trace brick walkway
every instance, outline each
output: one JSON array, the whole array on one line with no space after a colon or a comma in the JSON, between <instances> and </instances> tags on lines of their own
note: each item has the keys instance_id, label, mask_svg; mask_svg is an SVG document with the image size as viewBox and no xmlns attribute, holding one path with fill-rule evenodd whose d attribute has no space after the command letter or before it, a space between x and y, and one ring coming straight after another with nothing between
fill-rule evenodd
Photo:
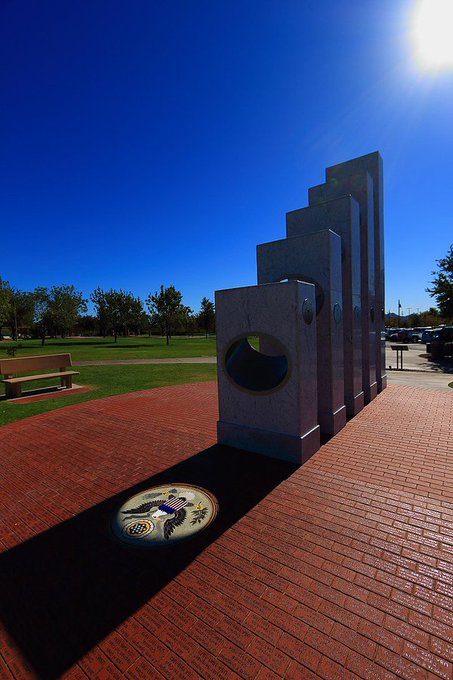
<instances>
[{"instance_id":1,"label":"brick walkway","mask_svg":"<svg viewBox=\"0 0 453 680\"><path fill-rule=\"evenodd\" d=\"M89 402L14 423L0 429L1 468L0 562L3 627L0 642L0 677L87 678L258 678L388 679L398 677L410 679L452 678L453 640L453 394L392 385L301 468L215 445L216 386L206 383L158 389ZM116 509L130 496L150 486L169 481L198 484L214 492L221 509L213 525L186 544L164 550L137 551L117 544L110 536L109 521Z\"/></svg>"}]
</instances>

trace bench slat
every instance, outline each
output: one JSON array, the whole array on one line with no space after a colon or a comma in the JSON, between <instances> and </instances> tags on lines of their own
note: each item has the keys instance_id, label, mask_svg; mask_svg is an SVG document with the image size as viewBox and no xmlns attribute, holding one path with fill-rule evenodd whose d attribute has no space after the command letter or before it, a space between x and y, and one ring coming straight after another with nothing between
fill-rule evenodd
<instances>
[{"instance_id":1,"label":"bench slat","mask_svg":"<svg viewBox=\"0 0 453 680\"><path fill-rule=\"evenodd\" d=\"M46 379L51 378L58 378L67 376L72 375L79 375L79 372L71 371L65 371L56 373L28 376L6 379L2 380L1 382L12 384L16 384L24 382Z\"/></svg>"},{"instance_id":2,"label":"bench slat","mask_svg":"<svg viewBox=\"0 0 453 680\"><path fill-rule=\"evenodd\" d=\"M71 355L68 353L64 354L42 355L5 359L0 359L0 374L7 375L30 372L43 369L49 369L64 368L72 365Z\"/></svg>"}]
</instances>

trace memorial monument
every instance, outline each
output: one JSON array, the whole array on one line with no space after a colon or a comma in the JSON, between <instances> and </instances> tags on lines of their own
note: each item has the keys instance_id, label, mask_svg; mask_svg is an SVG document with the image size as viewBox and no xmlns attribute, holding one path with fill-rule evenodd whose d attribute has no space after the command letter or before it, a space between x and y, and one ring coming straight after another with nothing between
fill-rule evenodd
<instances>
[{"instance_id":1,"label":"memorial monument","mask_svg":"<svg viewBox=\"0 0 453 680\"><path fill-rule=\"evenodd\" d=\"M218 439L220 443L302 464L319 448L320 435L333 436L346 424L346 416L353 417L386 386L384 343L381 339L384 321L383 194L382 158L376 152L327 168L325 183L309 189L309 206L286 214L286 238L257 246L258 285L216 292L219 405Z\"/></svg>"}]
</instances>

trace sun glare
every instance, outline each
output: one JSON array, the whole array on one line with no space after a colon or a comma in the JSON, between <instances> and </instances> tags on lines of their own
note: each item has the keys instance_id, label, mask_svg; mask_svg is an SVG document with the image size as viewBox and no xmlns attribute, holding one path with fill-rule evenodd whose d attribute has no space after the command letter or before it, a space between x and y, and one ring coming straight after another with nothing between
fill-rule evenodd
<instances>
[{"instance_id":1,"label":"sun glare","mask_svg":"<svg viewBox=\"0 0 453 680\"><path fill-rule=\"evenodd\" d=\"M423 67L435 69L453 67L453 0L419 0L415 11L413 33L418 60Z\"/></svg>"}]
</instances>

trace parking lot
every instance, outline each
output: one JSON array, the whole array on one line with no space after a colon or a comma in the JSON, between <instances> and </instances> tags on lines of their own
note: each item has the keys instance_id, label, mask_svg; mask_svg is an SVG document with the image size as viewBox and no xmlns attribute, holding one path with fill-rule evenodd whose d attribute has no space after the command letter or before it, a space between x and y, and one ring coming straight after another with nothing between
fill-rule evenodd
<instances>
[{"instance_id":1,"label":"parking lot","mask_svg":"<svg viewBox=\"0 0 453 680\"><path fill-rule=\"evenodd\" d=\"M407 350L403 351L403 370L396 370L396 351L391 349L391 346L402 345L403 343L386 342L386 363L388 379L390 384L411 385L436 389L449 389L448 384L453 381L453 360L448 358L437 361L430 361L429 357L426 353L426 345L421 343L407 344Z\"/></svg>"}]
</instances>

